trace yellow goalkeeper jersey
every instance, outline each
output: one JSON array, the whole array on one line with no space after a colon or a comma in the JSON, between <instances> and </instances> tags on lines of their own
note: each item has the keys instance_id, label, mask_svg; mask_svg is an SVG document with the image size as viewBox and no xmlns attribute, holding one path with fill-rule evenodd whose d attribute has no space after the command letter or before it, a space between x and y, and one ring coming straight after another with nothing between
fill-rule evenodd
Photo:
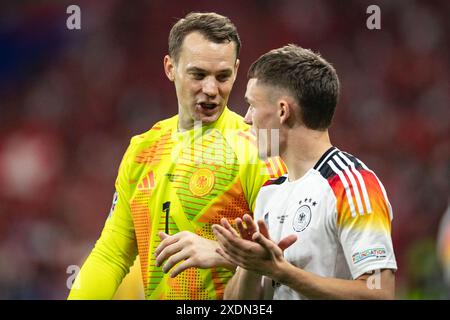
<instances>
[{"instance_id":1,"label":"yellow goalkeeper jersey","mask_svg":"<svg viewBox=\"0 0 450 320\"><path fill-rule=\"evenodd\" d=\"M72 288L69 299L111 299L138 253L141 261L141 270L146 299L222 299L226 282L232 277L232 272L222 267L207 269L189 268L174 278L162 272L162 267L156 267L154 253L160 242L158 234L161 230L171 234L186 230L209 239L215 239L210 227L224 217L231 221L253 211L258 190L268 179L280 176L286 172L286 168L278 157L265 162L259 160L255 137L250 132L242 117L226 108L216 122L184 132L178 132L178 116L158 122L146 133L133 137L121 163L115 185L116 190L110 214L105 224L102 234L82 268Z\"/></svg>"}]
</instances>

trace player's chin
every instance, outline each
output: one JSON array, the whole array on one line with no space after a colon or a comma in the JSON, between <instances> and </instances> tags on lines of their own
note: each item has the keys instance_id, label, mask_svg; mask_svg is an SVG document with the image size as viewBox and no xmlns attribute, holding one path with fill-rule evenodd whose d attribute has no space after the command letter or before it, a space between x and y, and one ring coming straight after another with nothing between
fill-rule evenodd
<instances>
[{"instance_id":1,"label":"player's chin","mask_svg":"<svg viewBox=\"0 0 450 320\"><path fill-rule=\"evenodd\" d=\"M208 110L208 112L200 112L198 115L197 119L198 119L204 124L209 124L214 122L218 120L222 113L224 109L225 108L216 107L216 111L215 109L214 112L211 112L211 110Z\"/></svg>"}]
</instances>

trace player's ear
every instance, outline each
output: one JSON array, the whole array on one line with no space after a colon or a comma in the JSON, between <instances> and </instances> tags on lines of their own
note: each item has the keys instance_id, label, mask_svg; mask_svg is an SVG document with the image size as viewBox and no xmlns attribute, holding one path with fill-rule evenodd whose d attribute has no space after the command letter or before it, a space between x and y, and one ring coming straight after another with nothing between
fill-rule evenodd
<instances>
[{"instance_id":1,"label":"player's ear","mask_svg":"<svg viewBox=\"0 0 450 320\"><path fill-rule=\"evenodd\" d=\"M238 68L239 70L240 60L238 59L237 58L235 63L234 70L234 80L236 80L237 76Z\"/></svg>"},{"instance_id":2,"label":"player's ear","mask_svg":"<svg viewBox=\"0 0 450 320\"><path fill-rule=\"evenodd\" d=\"M278 113L280 121L280 124L285 124L288 122L290 115L291 112L290 105L287 100L283 99L279 99L278 104L279 108Z\"/></svg>"},{"instance_id":3,"label":"player's ear","mask_svg":"<svg viewBox=\"0 0 450 320\"><path fill-rule=\"evenodd\" d=\"M172 59L169 55L165 55L164 58L163 65L164 63L164 68L166 75L170 81L174 81L175 79L174 75L175 71L175 67Z\"/></svg>"}]
</instances>

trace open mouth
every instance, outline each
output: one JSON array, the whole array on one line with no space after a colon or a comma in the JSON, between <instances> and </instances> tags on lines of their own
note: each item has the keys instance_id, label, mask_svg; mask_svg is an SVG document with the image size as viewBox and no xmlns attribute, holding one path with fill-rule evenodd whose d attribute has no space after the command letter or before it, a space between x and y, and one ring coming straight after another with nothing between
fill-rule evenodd
<instances>
[{"instance_id":1,"label":"open mouth","mask_svg":"<svg viewBox=\"0 0 450 320\"><path fill-rule=\"evenodd\" d=\"M219 104L213 103L200 103L199 106L203 109L211 110L215 109L218 105Z\"/></svg>"}]
</instances>

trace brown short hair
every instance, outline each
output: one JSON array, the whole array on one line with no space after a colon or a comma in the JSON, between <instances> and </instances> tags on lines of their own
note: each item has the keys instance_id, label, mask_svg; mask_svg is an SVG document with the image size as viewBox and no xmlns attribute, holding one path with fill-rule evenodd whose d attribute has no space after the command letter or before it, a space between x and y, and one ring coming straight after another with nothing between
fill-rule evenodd
<instances>
[{"instance_id":1,"label":"brown short hair","mask_svg":"<svg viewBox=\"0 0 450 320\"><path fill-rule=\"evenodd\" d=\"M235 42L236 46L236 60L239 55L241 44L240 38L236 28L229 18L215 13L206 13L190 12L186 17L179 20L172 28L169 35L169 54L177 63L180 53L182 44L185 37L190 33L195 31L199 32L209 40L216 43L231 42Z\"/></svg>"},{"instance_id":2,"label":"brown short hair","mask_svg":"<svg viewBox=\"0 0 450 320\"><path fill-rule=\"evenodd\" d=\"M309 129L322 130L328 128L331 124L336 105L339 97L340 83L334 67L319 55L311 51L292 44L280 48L272 50L262 56L252 64L248 72L248 78L255 78L262 83L288 90L296 100L300 107L300 112L302 120Z\"/></svg>"}]
</instances>

